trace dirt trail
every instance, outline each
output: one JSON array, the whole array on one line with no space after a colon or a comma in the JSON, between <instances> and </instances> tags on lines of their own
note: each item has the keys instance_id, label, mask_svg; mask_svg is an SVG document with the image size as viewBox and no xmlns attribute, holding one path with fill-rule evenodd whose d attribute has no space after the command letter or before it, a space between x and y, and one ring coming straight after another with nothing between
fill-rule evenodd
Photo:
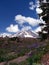
<instances>
[{"instance_id":1,"label":"dirt trail","mask_svg":"<svg viewBox=\"0 0 49 65\"><path fill-rule=\"evenodd\" d=\"M20 57L7 62L1 62L0 65L3 65L7 63L7 65L9 65L9 63L14 63L12 62L17 63L24 61L29 57L25 55L25 56Z\"/></svg>"},{"instance_id":2,"label":"dirt trail","mask_svg":"<svg viewBox=\"0 0 49 65\"><path fill-rule=\"evenodd\" d=\"M19 57L15 59L8 61L9 62L4 62L0 63L0 65L4 65L5 64L9 65L9 63L14 63L12 62L17 63L19 63L26 60L29 56L28 55L24 55L24 56ZM30 52L29 51L29 53L30 53Z\"/></svg>"},{"instance_id":3,"label":"dirt trail","mask_svg":"<svg viewBox=\"0 0 49 65\"><path fill-rule=\"evenodd\" d=\"M0 65L3 65L7 62L1 62Z\"/></svg>"},{"instance_id":4,"label":"dirt trail","mask_svg":"<svg viewBox=\"0 0 49 65\"><path fill-rule=\"evenodd\" d=\"M20 57L16 59L9 61L8 63L14 62L19 63L26 60L28 57L27 55Z\"/></svg>"}]
</instances>

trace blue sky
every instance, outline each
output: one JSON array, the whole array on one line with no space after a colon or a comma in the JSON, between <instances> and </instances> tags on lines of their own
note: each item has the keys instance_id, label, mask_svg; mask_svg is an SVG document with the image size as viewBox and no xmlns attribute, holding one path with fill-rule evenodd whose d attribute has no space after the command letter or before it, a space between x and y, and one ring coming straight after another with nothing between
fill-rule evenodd
<instances>
[{"instance_id":1,"label":"blue sky","mask_svg":"<svg viewBox=\"0 0 49 65\"><path fill-rule=\"evenodd\" d=\"M13 33L14 31L14 33L20 30L28 29L26 30L30 29L33 30L37 28L38 26L38 20L39 22L38 16L36 10L36 0L0 0L0 33L6 33L4 32L10 33L8 32ZM33 22L33 23L32 24L32 22Z\"/></svg>"}]
</instances>

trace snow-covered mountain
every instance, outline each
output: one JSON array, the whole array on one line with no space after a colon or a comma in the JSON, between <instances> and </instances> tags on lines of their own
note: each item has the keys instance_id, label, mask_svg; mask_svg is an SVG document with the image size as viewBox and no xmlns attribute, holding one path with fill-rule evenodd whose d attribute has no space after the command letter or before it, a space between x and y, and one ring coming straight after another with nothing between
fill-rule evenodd
<instances>
[{"instance_id":1,"label":"snow-covered mountain","mask_svg":"<svg viewBox=\"0 0 49 65\"><path fill-rule=\"evenodd\" d=\"M1 32L0 37L4 37L3 38L7 36L8 37L10 37L12 35L8 33L2 33Z\"/></svg>"},{"instance_id":2,"label":"snow-covered mountain","mask_svg":"<svg viewBox=\"0 0 49 65\"><path fill-rule=\"evenodd\" d=\"M37 33L33 31L27 30L29 31L21 31L15 34L11 35L11 37L22 37L20 38L26 37L24 38L28 37L33 38L38 38L39 37L38 33Z\"/></svg>"},{"instance_id":3,"label":"snow-covered mountain","mask_svg":"<svg viewBox=\"0 0 49 65\"><path fill-rule=\"evenodd\" d=\"M38 38L39 37L38 33L37 33L33 31L27 30L29 31L24 30L26 31L20 31L15 34L1 34L0 37L4 37L8 36L9 38L14 37L21 37L21 38L25 37L26 39L26 37L33 38Z\"/></svg>"}]
</instances>

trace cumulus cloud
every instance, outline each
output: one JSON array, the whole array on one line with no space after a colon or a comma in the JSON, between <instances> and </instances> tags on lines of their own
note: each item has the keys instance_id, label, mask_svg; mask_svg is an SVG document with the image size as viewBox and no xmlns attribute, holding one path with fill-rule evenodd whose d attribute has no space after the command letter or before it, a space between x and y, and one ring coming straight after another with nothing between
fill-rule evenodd
<instances>
[{"instance_id":1,"label":"cumulus cloud","mask_svg":"<svg viewBox=\"0 0 49 65\"><path fill-rule=\"evenodd\" d=\"M25 16L20 15L16 15L15 18L16 23L18 21L19 24L23 24L26 18L25 17Z\"/></svg>"},{"instance_id":2,"label":"cumulus cloud","mask_svg":"<svg viewBox=\"0 0 49 65\"><path fill-rule=\"evenodd\" d=\"M35 6L36 4L36 10L37 14L41 14L43 12L41 8L38 7L40 7L40 3L39 0L37 0Z\"/></svg>"},{"instance_id":3,"label":"cumulus cloud","mask_svg":"<svg viewBox=\"0 0 49 65\"><path fill-rule=\"evenodd\" d=\"M37 0L35 4L34 5L33 1L29 2L30 7L29 8L30 10L34 10L34 8L36 8L40 6L40 4L39 0Z\"/></svg>"},{"instance_id":4,"label":"cumulus cloud","mask_svg":"<svg viewBox=\"0 0 49 65\"><path fill-rule=\"evenodd\" d=\"M44 27L48 27L45 25L37 27L34 31L37 32L41 32Z\"/></svg>"},{"instance_id":5,"label":"cumulus cloud","mask_svg":"<svg viewBox=\"0 0 49 65\"><path fill-rule=\"evenodd\" d=\"M36 7L40 7L40 3L39 0L37 0L36 3Z\"/></svg>"},{"instance_id":6,"label":"cumulus cloud","mask_svg":"<svg viewBox=\"0 0 49 65\"><path fill-rule=\"evenodd\" d=\"M48 1L44 0L42 1L45 3Z\"/></svg>"},{"instance_id":7,"label":"cumulus cloud","mask_svg":"<svg viewBox=\"0 0 49 65\"><path fill-rule=\"evenodd\" d=\"M30 2L29 3L30 7L29 8L30 10L34 10L35 6L36 7L32 1Z\"/></svg>"},{"instance_id":8,"label":"cumulus cloud","mask_svg":"<svg viewBox=\"0 0 49 65\"><path fill-rule=\"evenodd\" d=\"M36 10L37 14L41 14L43 12L42 9L37 7Z\"/></svg>"},{"instance_id":9,"label":"cumulus cloud","mask_svg":"<svg viewBox=\"0 0 49 65\"><path fill-rule=\"evenodd\" d=\"M44 22L41 15L40 19L41 23L46 24L45 21Z\"/></svg>"},{"instance_id":10,"label":"cumulus cloud","mask_svg":"<svg viewBox=\"0 0 49 65\"><path fill-rule=\"evenodd\" d=\"M5 29L9 32L18 32L19 30L18 25L15 25L11 24L10 26Z\"/></svg>"},{"instance_id":11,"label":"cumulus cloud","mask_svg":"<svg viewBox=\"0 0 49 65\"><path fill-rule=\"evenodd\" d=\"M43 33L49 33L47 31L43 31Z\"/></svg>"},{"instance_id":12,"label":"cumulus cloud","mask_svg":"<svg viewBox=\"0 0 49 65\"><path fill-rule=\"evenodd\" d=\"M36 9L37 14L41 14L43 12L41 8L39 8L40 6L40 2L37 0L35 4L32 3L34 2L29 2L30 7L29 8L30 10L34 10L35 7ZM45 1L44 0L44 2L45 2Z\"/></svg>"},{"instance_id":13,"label":"cumulus cloud","mask_svg":"<svg viewBox=\"0 0 49 65\"><path fill-rule=\"evenodd\" d=\"M42 22L38 19L35 19L30 17L26 17L21 15L17 15L16 17L15 15L15 21L21 25L23 25L24 22L25 24L25 22L32 26L36 26L37 25Z\"/></svg>"},{"instance_id":14,"label":"cumulus cloud","mask_svg":"<svg viewBox=\"0 0 49 65\"><path fill-rule=\"evenodd\" d=\"M27 30L32 30L31 26L24 26L22 29L22 31Z\"/></svg>"},{"instance_id":15,"label":"cumulus cloud","mask_svg":"<svg viewBox=\"0 0 49 65\"><path fill-rule=\"evenodd\" d=\"M38 27L33 31L37 32L40 32L42 30L41 26L39 27Z\"/></svg>"}]
</instances>

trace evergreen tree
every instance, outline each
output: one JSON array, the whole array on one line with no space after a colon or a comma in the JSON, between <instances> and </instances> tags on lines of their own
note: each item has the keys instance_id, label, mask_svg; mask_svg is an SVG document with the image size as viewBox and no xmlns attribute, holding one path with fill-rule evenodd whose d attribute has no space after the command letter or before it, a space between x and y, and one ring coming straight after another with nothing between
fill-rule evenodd
<instances>
[{"instance_id":1,"label":"evergreen tree","mask_svg":"<svg viewBox=\"0 0 49 65\"><path fill-rule=\"evenodd\" d=\"M41 32L39 32L39 34L41 38L41 40L47 39L49 36L49 0L39 0L40 4L40 5L39 9L40 7L43 11L40 15L39 13L39 17L42 17L43 21L45 21L45 24L41 23L40 22L39 26L43 27ZM45 27L42 26L46 25L45 26Z\"/></svg>"}]
</instances>

